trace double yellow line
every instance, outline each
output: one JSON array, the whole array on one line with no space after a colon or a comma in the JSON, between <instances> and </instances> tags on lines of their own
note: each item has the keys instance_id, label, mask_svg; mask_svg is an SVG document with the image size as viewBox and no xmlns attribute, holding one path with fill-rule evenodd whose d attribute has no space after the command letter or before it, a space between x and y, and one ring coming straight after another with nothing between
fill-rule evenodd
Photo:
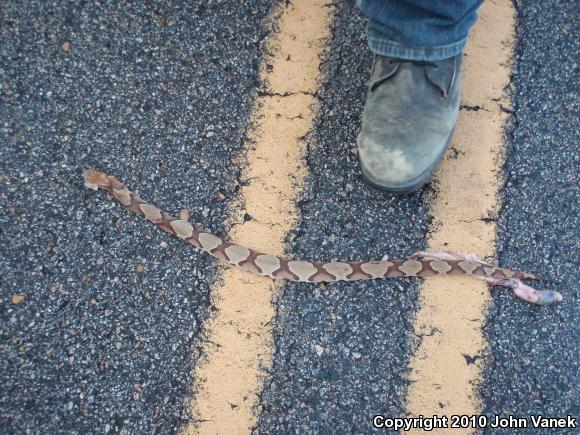
<instances>
[{"instance_id":1,"label":"double yellow line","mask_svg":"<svg viewBox=\"0 0 580 435\"><path fill-rule=\"evenodd\" d=\"M316 108L315 94L320 82L320 60L329 40L334 8L327 0L294 0L274 11L271 23L276 30L268 42L269 56L264 60L260 75L264 88L254 105L251 132L246 142L245 186L231 209L231 221L242 223L233 225L230 237L240 243L273 254L283 254L285 236L298 220L295 201L307 171L303 160L306 144L302 138L312 129ZM428 244L432 249L443 248L471 251L483 256L495 254L495 225L481 218L492 216L497 210L498 177L503 155L502 129L504 120L499 105L506 104L504 90L509 80L509 63L513 38L514 12L510 2L487 3L482 7L480 21L473 32L465 61L463 85L464 105L482 107L486 110L462 111L453 143L453 151L443 165L437 176L438 193L431 204L434 220ZM260 411L256 408L266 368L271 367L273 310L272 299L279 287L272 280L223 266L212 289L212 301L218 312L205 327L206 337L204 355L194 374L197 391L191 403L195 421L186 430L190 433L249 433ZM413 383L410 389L408 408L413 415L475 414L480 406L473 387L480 373L480 356L486 346L481 330L488 293L486 286L470 279L439 278L426 280L421 291L422 308L416 316L416 332L438 331L424 339L411 364ZM252 220L242 222L246 213Z\"/></svg>"}]
</instances>

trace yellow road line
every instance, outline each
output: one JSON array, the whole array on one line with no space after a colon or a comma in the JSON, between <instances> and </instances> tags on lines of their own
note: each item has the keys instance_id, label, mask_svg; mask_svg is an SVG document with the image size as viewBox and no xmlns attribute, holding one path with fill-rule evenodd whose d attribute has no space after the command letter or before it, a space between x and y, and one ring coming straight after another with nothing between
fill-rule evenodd
<instances>
[{"instance_id":1,"label":"yellow road line","mask_svg":"<svg viewBox=\"0 0 580 435\"><path fill-rule=\"evenodd\" d=\"M283 255L285 235L296 224L297 214L295 200L306 173L303 157L306 145L301 138L312 129L316 99L311 95L318 89L320 70L320 58L329 34L333 10L326 0L294 0L289 4L278 8L272 20L276 30L269 42L270 55L263 63L260 74L266 89L256 100L252 117L254 123L247 142L247 164L242 177L249 182L241 191L240 200L231 210L232 222L241 222L245 212L253 219L233 226L230 237L239 243L272 254ZM208 339L203 352L205 357L198 365L194 374L198 387L198 392L192 403L195 422L186 430L191 433L248 433L255 423L257 401L264 375L263 368L271 367L272 337L271 324L274 314L272 299L279 286L270 279L253 275L235 268L223 267L220 278L212 288L212 299L218 313L206 328Z\"/></svg>"},{"instance_id":2,"label":"yellow road line","mask_svg":"<svg viewBox=\"0 0 580 435\"><path fill-rule=\"evenodd\" d=\"M495 255L495 223L480 219L492 216L498 211L499 201L497 196L500 185L500 170L504 157L503 127L506 118L499 105L509 105L509 100L504 91L509 82L509 64L513 54L512 47L514 36L514 8L508 1L484 2L480 12L480 18L471 35L464 60L463 89L463 104L467 106L479 106L483 109L461 111L451 150L437 175L438 193L431 207L434 218L428 243L430 250L451 249L477 253L482 258ZM487 346L481 330L490 294L487 285L468 278L441 277L425 280L421 290L422 307L418 312L415 324L417 334L423 335L422 342L411 363L412 379L408 400L408 410L413 415L430 415L476 414L482 410L475 389L481 371L481 357ZM448 430L454 434L462 432L455 430Z\"/></svg>"}]
</instances>

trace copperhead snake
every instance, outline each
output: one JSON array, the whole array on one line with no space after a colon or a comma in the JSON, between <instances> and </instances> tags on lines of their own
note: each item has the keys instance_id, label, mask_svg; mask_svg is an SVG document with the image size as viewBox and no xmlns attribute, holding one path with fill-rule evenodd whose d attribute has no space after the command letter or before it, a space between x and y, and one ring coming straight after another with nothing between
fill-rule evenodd
<instances>
[{"instance_id":1,"label":"copperhead snake","mask_svg":"<svg viewBox=\"0 0 580 435\"><path fill-rule=\"evenodd\" d=\"M169 234L176 236L217 258L247 271L277 279L301 282L325 282L366 280L393 277L427 277L437 275L468 275L486 282L490 285L497 285L511 288L519 298L538 305L547 305L561 301L563 297L559 292L548 290L537 290L523 283L521 279L546 280L536 274L512 270L484 263L471 254L450 251L430 252L418 252L407 258L364 261L333 262L292 260L255 251L251 249L225 240L185 220L176 218L143 200L115 177L99 171L85 170L84 175L85 186L94 190L100 189L109 193L127 209L145 218Z\"/></svg>"}]
</instances>

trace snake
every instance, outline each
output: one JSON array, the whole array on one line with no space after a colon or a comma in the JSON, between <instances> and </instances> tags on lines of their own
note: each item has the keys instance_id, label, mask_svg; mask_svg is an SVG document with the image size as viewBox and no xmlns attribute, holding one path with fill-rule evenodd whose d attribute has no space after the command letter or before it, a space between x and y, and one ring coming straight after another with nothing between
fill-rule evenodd
<instances>
[{"instance_id":1,"label":"snake","mask_svg":"<svg viewBox=\"0 0 580 435\"><path fill-rule=\"evenodd\" d=\"M549 305L562 300L562 296L559 292L550 290L537 290L523 283L522 279L543 280L548 279L536 274L514 270L486 263L478 259L473 254L451 251L429 252L419 251L408 257L393 259L388 258L370 261L316 261L296 260L263 253L224 239L198 225L192 225L189 221L175 217L142 199L114 176L100 171L88 169L84 171L84 183L86 187L95 190L101 189L109 194L128 210L144 218L162 230L187 242L212 256L244 270L278 280L285 280L295 282L328 283L340 281L354 281L391 278L403 278L454 275L465 275L484 281L490 285L497 285L511 288L519 298L538 305Z\"/></svg>"}]
</instances>

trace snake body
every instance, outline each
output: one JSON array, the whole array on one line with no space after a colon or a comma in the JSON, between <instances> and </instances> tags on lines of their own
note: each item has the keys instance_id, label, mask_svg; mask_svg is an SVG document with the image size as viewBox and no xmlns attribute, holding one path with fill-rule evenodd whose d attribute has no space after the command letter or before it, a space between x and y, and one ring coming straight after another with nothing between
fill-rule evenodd
<instances>
[{"instance_id":1,"label":"snake body","mask_svg":"<svg viewBox=\"0 0 580 435\"><path fill-rule=\"evenodd\" d=\"M460 260L448 260L430 257L414 257L369 261L360 261L334 262L293 260L258 252L252 249L225 240L212 233L181 219L174 217L143 200L115 177L98 171L86 170L84 174L86 186L95 190L102 189L110 194L127 209L145 218L169 234L176 236L215 257L247 271L277 279L304 282L325 282L366 280L393 277L427 277L437 275L467 275L489 281L514 281L527 278L532 279L543 279L539 276L531 273L517 271L464 259Z\"/></svg>"}]
</instances>

